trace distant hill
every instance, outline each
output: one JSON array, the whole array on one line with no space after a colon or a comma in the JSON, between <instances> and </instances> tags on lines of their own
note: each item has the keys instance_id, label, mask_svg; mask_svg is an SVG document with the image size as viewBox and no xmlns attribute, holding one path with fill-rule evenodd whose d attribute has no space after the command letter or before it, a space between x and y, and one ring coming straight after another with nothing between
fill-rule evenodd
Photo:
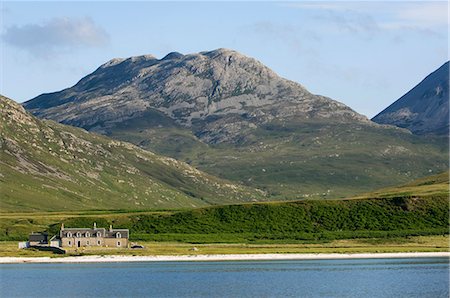
<instances>
[{"instance_id":1,"label":"distant hill","mask_svg":"<svg viewBox=\"0 0 450 298\"><path fill-rule=\"evenodd\" d=\"M416 86L372 119L374 121L381 124L390 124L409 129L411 131L416 134L432 134L449 136L449 62L447 62L428 76Z\"/></svg>"},{"instance_id":2,"label":"distant hill","mask_svg":"<svg viewBox=\"0 0 450 298\"><path fill-rule=\"evenodd\" d=\"M309 92L304 86L281 77L258 61L232 50L218 49L213 51L190 54L171 53L160 60L150 55L111 60L80 80L76 85L58 92L43 94L25 103L24 107L37 116L80 127L138 145L143 148L184 161L210 174L267 191L273 199L337 198L406 182L433 172L448 170L448 142L440 139L423 139L411 134L406 130L374 123L340 102Z\"/></svg>"},{"instance_id":3,"label":"distant hill","mask_svg":"<svg viewBox=\"0 0 450 298\"><path fill-rule=\"evenodd\" d=\"M205 174L186 164L167 157L162 157L141 149L133 145L90 133L78 128L58 124L52 121L42 121L29 114L20 105L5 97L0 96L0 211L22 211L39 210L44 211L67 210L123 209L199 207L214 204L223 204L247 201L264 197L261 192Z\"/></svg>"}]
</instances>

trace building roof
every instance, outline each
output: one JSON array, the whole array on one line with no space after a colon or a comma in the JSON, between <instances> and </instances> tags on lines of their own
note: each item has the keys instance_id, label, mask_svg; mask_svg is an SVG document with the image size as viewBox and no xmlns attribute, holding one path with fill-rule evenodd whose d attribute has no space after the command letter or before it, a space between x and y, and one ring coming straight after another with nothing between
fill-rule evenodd
<instances>
[{"instance_id":1,"label":"building roof","mask_svg":"<svg viewBox=\"0 0 450 298\"><path fill-rule=\"evenodd\" d=\"M60 239L59 235L53 235L55 236L51 237L50 241L60 240Z\"/></svg>"},{"instance_id":2,"label":"building roof","mask_svg":"<svg viewBox=\"0 0 450 298\"><path fill-rule=\"evenodd\" d=\"M94 231L92 232L99 231L106 231L106 229L104 228L94 228L96 229L92 228L64 228L63 231L72 231L70 232L77 231Z\"/></svg>"},{"instance_id":3,"label":"building roof","mask_svg":"<svg viewBox=\"0 0 450 298\"><path fill-rule=\"evenodd\" d=\"M48 234L44 233L33 233L29 235L28 240L34 242L46 242L48 238Z\"/></svg>"},{"instance_id":4,"label":"building roof","mask_svg":"<svg viewBox=\"0 0 450 298\"><path fill-rule=\"evenodd\" d=\"M129 238L129 230L127 229L117 229L107 230L104 228L63 228L65 229L61 231L61 237L76 237L76 233L80 233L80 237L97 237L97 233L101 233L99 237L110 238ZM68 233L71 233L71 236L68 236ZM87 233L89 233L89 236L86 236Z\"/></svg>"}]
</instances>

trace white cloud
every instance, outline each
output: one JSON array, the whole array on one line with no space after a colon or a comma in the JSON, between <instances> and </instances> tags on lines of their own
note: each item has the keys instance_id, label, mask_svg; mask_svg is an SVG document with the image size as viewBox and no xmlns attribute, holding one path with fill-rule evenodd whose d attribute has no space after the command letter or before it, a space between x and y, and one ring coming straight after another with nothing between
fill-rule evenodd
<instances>
[{"instance_id":1,"label":"white cloud","mask_svg":"<svg viewBox=\"0 0 450 298\"><path fill-rule=\"evenodd\" d=\"M380 28L389 30L398 29L407 29L432 30L436 27L448 25L448 5L447 1L390 1L386 2L356 1L343 2L337 1L331 1L327 2L286 3L282 6L298 9L315 11L321 15L325 13L332 16L340 16L343 18L348 18L347 16L352 15L353 20L358 13L361 19L370 16L377 23ZM352 22L353 29L356 29L358 22ZM366 26L366 22L360 22L361 27ZM346 26L347 21L343 21L342 24ZM329 19L333 22L333 17Z\"/></svg>"},{"instance_id":2,"label":"white cloud","mask_svg":"<svg viewBox=\"0 0 450 298\"><path fill-rule=\"evenodd\" d=\"M392 20L385 23L384 26L388 28L413 28L426 29L430 30L435 27L444 26L448 26L448 6L447 2L418 2L405 5L400 9L396 9L393 13Z\"/></svg>"},{"instance_id":3,"label":"white cloud","mask_svg":"<svg viewBox=\"0 0 450 298\"><path fill-rule=\"evenodd\" d=\"M360 13L356 13L353 11L348 11L344 13L339 13L328 9L325 13L318 15L313 18L327 24L331 24L333 27L338 29L342 31L346 31L352 34L362 34L366 37L371 37L380 30L380 26L372 16L367 14Z\"/></svg>"},{"instance_id":4,"label":"white cloud","mask_svg":"<svg viewBox=\"0 0 450 298\"><path fill-rule=\"evenodd\" d=\"M36 56L42 56L46 57L54 55L60 52L83 47L103 47L109 43L110 38L107 32L102 28L94 23L92 19L87 17L83 18L69 18L54 18L42 24L29 24L21 26L14 25L6 28L2 37L3 41L13 46L24 50Z\"/></svg>"},{"instance_id":5,"label":"white cloud","mask_svg":"<svg viewBox=\"0 0 450 298\"><path fill-rule=\"evenodd\" d=\"M313 31L305 28L287 23L288 24L281 24L268 21L261 21L250 25L241 27L239 30L239 34L254 36L257 36L262 41L269 44L275 40L282 43L295 53L301 55L316 55L316 51L314 47L321 42L321 37Z\"/></svg>"}]
</instances>

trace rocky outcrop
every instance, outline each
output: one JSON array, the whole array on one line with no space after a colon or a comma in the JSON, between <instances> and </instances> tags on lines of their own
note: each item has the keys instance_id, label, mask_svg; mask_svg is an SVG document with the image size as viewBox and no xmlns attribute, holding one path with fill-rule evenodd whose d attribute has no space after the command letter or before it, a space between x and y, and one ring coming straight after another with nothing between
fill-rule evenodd
<instances>
[{"instance_id":1,"label":"rocky outcrop","mask_svg":"<svg viewBox=\"0 0 450 298\"><path fill-rule=\"evenodd\" d=\"M170 53L160 60L150 55L119 59L114 59L99 67L96 71L82 79L74 86L63 91L41 95L25 103L25 107L39 117L46 118L92 130L103 132L123 122L148 115L148 111L153 109L163 113L178 125L191 128L195 134L204 141L210 143L232 142L239 138L242 132L255 129L260 125L275 120L279 122L288 121L293 118L306 120L311 119L341 122L355 121L368 122L366 118L343 104L325 97L312 94L299 84L282 78L258 61L231 50L220 49L212 51L185 55L178 53Z\"/></svg>"},{"instance_id":2,"label":"rocky outcrop","mask_svg":"<svg viewBox=\"0 0 450 298\"><path fill-rule=\"evenodd\" d=\"M382 124L389 124L405 128L416 134L424 134L449 135L449 61L445 64L425 78L425 79L403 96L373 118L372 121Z\"/></svg>"}]
</instances>

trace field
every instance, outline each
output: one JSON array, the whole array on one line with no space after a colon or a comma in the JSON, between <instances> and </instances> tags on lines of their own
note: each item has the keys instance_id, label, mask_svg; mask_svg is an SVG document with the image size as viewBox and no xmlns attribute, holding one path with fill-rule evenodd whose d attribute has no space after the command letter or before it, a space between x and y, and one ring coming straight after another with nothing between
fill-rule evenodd
<instances>
[{"instance_id":1,"label":"field","mask_svg":"<svg viewBox=\"0 0 450 298\"><path fill-rule=\"evenodd\" d=\"M278 253L354 253L423 252L444 252L449 250L449 238L447 234L444 236L419 236L403 238L381 239L361 239L337 240L319 243L275 244L200 244L193 245L185 243L167 242L151 242L139 241L138 243L144 246L144 249L124 249L106 248L72 249L68 251L67 255L73 256L80 255L132 255L140 256L149 255L188 255L211 254L245 254ZM55 257L59 257L62 255L53 255L52 253L33 250L25 250L17 248L17 242L13 241L2 241L0 244L0 256L41 257L48 256ZM193 250L194 246L197 250Z\"/></svg>"}]
</instances>

